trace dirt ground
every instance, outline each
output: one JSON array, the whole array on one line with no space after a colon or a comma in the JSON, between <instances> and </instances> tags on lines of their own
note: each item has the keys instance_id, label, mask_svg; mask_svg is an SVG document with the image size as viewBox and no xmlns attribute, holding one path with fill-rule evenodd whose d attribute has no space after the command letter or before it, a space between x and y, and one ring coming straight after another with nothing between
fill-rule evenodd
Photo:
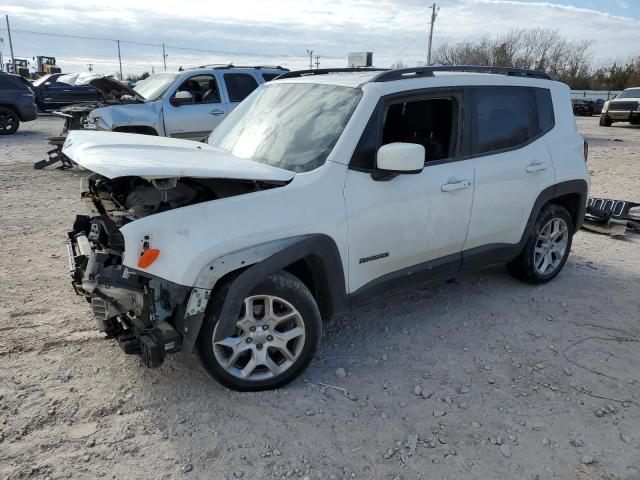
<instances>
[{"instance_id":1,"label":"dirt ground","mask_svg":"<svg viewBox=\"0 0 640 480\"><path fill-rule=\"evenodd\" d=\"M502 269L489 270L451 282L422 287L345 315L325 329L321 351L307 372L287 388L279 391L239 394L224 389L209 378L195 357L171 356L161 369L148 370L137 357L124 355L113 340L105 340L95 329L87 303L70 289L64 237L75 215L82 212L78 192L82 172L32 169L32 163L45 157L47 136L58 133L60 121L45 117L23 126L17 135L0 140L0 478L229 479L307 478L312 479L570 479L583 480L640 479L640 234L617 239L583 231L576 236L571 257L562 274L550 284L534 287L517 282ZM640 201L640 129L625 125L602 128L595 117L577 119L580 130L591 144L589 164L593 177L593 194ZM330 384L348 390L344 392L314 382ZM335 374L340 367L347 372L346 378Z\"/></svg>"}]
</instances>

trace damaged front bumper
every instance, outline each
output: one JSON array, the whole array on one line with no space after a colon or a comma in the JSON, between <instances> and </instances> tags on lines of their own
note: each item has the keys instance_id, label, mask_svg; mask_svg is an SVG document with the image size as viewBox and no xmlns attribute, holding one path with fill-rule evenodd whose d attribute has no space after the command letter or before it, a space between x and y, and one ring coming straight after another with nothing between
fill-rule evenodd
<instances>
[{"instance_id":1,"label":"damaged front bumper","mask_svg":"<svg viewBox=\"0 0 640 480\"><path fill-rule=\"evenodd\" d=\"M68 236L67 244L71 282L76 294L84 296L90 304L98 330L107 334L107 338L115 338L125 353L140 355L148 367L160 367L167 354L181 351L186 337L190 350L196 340L189 337L189 328L196 322L199 330L205 308L195 308L199 304L206 304L209 292L182 286L132 270L122 265L123 242L119 230L107 231L108 225L98 217L78 216Z\"/></svg>"}]
</instances>

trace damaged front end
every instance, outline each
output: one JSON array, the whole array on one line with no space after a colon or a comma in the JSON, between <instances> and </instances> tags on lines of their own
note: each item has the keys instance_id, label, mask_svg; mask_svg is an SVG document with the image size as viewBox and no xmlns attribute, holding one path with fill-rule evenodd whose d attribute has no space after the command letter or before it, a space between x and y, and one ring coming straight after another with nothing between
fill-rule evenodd
<instances>
[{"instance_id":1,"label":"damaged front end","mask_svg":"<svg viewBox=\"0 0 640 480\"><path fill-rule=\"evenodd\" d=\"M147 367L160 367L166 355L182 350L183 336L174 326L185 316L191 288L178 285L126 267L122 262L125 247L124 239L118 228L131 221L167 209L180 206L196 199L196 193L184 194L188 187L173 188L174 192L165 195L144 180L137 178L124 178L114 182L98 175L83 179L82 188L82 198L91 215L78 215L67 239L72 285L76 293L85 297L90 304L98 330L107 334L107 338L115 338L126 354L140 354ZM141 246L142 253L151 247L151 237L146 237Z\"/></svg>"}]
</instances>

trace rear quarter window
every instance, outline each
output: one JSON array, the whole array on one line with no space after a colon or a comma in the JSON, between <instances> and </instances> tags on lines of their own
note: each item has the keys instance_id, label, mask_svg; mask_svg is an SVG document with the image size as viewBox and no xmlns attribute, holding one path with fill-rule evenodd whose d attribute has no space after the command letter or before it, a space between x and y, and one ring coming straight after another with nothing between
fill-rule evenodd
<instances>
[{"instance_id":1,"label":"rear quarter window","mask_svg":"<svg viewBox=\"0 0 640 480\"><path fill-rule=\"evenodd\" d=\"M280 73L262 73L262 76L265 82L268 82L276 78L282 74Z\"/></svg>"},{"instance_id":2,"label":"rear quarter window","mask_svg":"<svg viewBox=\"0 0 640 480\"><path fill-rule=\"evenodd\" d=\"M536 101L538 124L538 129L537 127L538 134L543 134L552 129L555 123L555 120L552 101L549 89L535 88L533 89Z\"/></svg>"}]
</instances>

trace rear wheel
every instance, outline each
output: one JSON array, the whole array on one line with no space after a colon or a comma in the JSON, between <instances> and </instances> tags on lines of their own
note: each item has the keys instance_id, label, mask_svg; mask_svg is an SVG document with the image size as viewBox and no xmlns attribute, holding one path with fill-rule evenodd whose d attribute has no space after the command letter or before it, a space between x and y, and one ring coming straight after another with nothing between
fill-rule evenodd
<instances>
[{"instance_id":1,"label":"rear wheel","mask_svg":"<svg viewBox=\"0 0 640 480\"><path fill-rule=\"evenodd\" d=\"M568 257L572 242L574 227L571 216L565 208L559 205L547 204L541 211L530 233L524 248L520 255L514 260L508 264L509 271L517 278L526 282L535 284L546 283L555 277L562 269Z\"/></svg>"},{"instance_id":2,"label":"rear wheel","mask_svg":"<svg viewBox=\"0 0 640 480\"><path fill-rule=\"evenodd\" d=\"M219 321L211 315L206 318L198 338L198 350L204 365L214 378L229 388L241 391L254 391L278 388L292 381L307 367L317 349L321 334L321 316L317 305L311 293L303 283L294 276L285 271L265 278L244 300L242 309L239 313L234 334L219 341L214 340Z\"/></svg>"},{"instance_id":3,"label":"rear wheel","mask_svg":"<svg viewBox=\"0 0 640 480\"><path fill-rule=\"evenodd\" d=\"M0 108L0 135L7 135L14 134L18 130L20 122L18 115L12 110L7 108Z\"/></svg>"},{"instance_id":4,"label":"rear wheel","mask_svg":"<svg viewBox=\"0 0 640 480\"><path fill-rule=\"evenodd\" d=\"M601 114L599 124L600 126L609 127L611 126L613 122L612 121L606 114Z\"/></svg>"}]
</instances>

